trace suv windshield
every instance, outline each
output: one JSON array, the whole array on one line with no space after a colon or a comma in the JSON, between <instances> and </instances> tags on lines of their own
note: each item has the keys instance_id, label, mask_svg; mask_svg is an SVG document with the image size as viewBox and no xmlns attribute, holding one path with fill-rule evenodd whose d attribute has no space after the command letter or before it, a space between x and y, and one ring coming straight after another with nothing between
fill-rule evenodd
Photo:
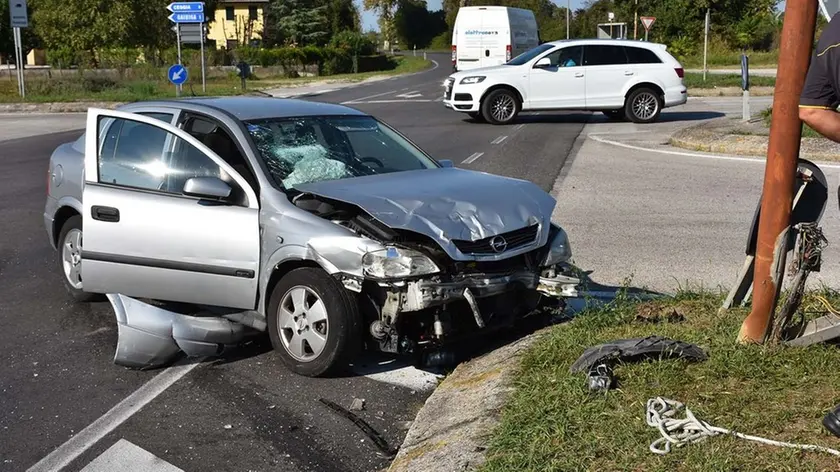
<instances>
[{"instance_id":1,"label":"suv windshield","mask_svg":"<svg viewBox=\"0 0 840 472\"><path fill-rule=\"evenodd\" d=\"M259 153L275 183L285 188L293 188L299 184L377 174L434 168L439 166L421 151L384 124L371 117L352 116L348 117L324 117L276 118L247 121L246 126L256 145Z\"/></svg>"},{"instance_id":2,"label":"suv windshield","mask_svg":"<svg viewBox=\"0 0 840 472\"><path fill-rule=\"evenodd\" d=\"M506 65L522 65L528 62L536 57L541 54L555 47L554 45L550 44L542 44L523 53L517 56L506 63Z\"/></svg>"}]
</instances>

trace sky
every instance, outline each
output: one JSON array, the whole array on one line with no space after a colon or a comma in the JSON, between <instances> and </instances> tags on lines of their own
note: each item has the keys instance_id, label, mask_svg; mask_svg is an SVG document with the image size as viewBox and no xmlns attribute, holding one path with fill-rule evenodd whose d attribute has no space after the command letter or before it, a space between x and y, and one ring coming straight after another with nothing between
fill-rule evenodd
<instances>
[{"instance_id":1,"label":"sky","mask_svg":"<svg viewBox=\"0 0 840 472\"><path fill-rule=\"evenodd\" d=\"M379 28L377 22L377 15L373 12L364 10L362 4L362 0L355 0L361 14L363 31L368 31L372 29L378 32ZM433 11L441 9L441 0L427 0L427 8L431 11ZM586 0L571 0L572 9L573 11L580 7L584 2ZM563 6L567 5L567 0L551 0L556 4Z\"/></svg>"}]
</instances>

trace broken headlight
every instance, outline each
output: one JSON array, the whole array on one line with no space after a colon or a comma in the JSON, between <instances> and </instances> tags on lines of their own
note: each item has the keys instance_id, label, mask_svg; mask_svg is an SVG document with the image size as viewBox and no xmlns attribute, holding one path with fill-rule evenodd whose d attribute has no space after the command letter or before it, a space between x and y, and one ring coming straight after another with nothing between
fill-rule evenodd
<instances>
[{"instance_id":1,"label":"broken headlight","mask_svg":"<svg viewBox=\"0 0 840 472\"><path fill-rule=\"evenodd\" d=\"M426 255L414 250L390 246L381 250L366 253L362 259L363 270L365 275L373 278L382 279L398 278L432 274L440 271L437 265Z\"/></svg>"},{"instance_id":2,"label":"broken headlight","mask_svg":"<svg viewBox=\"0 0 840 472\"><path fill-rule=\"evenodd\" d=\"M561 228L555 226L556 230L556 233L550 243L549 251L542 265L544 267L552 266L561 263L571 261L572 253L567 233Z\"/></svg>"}]
</instances>

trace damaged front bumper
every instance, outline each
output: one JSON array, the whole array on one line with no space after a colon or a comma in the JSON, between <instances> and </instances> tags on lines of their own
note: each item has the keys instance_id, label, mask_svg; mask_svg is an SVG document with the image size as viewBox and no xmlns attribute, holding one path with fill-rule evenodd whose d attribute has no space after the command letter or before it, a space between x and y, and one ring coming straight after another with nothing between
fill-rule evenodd
<instances>
[{"instance_id":1,"label":"damaged front bumper","mask_svg":"<svg viewBox=\"0 0 840 472\"><path fill-rule=\"evenodd\" d=\"M502 294L512 290L517 287L533 290L552 297L572 298L577 297L580 280L565 274L559 274L552 277L538 275L531 272L519 272L511 274L493 276L485 275L474 275L461 277L456 280L446 282L430 280L421 280L388 285L391 289L403 293L399 311L404 312L418 311L457 301L468 301Z\"/></svg>"},{"instance_id":2,"label":"damaged front bumper","mask_svg":"<svg viewBox=\"0 0 840 472\"><path fill-rule=\"evenodd\" d=\"M182 351L189 357L203 357L217 355L223 352L227 347L241 343L252 336L260 334L260 331L222 317L214 316L193 316L177 313L119 294L107 294L115 313L118 326L118 338L114 361L118 365L135 368L150 368L167 364Z\"/></svg>"}]
</instances>

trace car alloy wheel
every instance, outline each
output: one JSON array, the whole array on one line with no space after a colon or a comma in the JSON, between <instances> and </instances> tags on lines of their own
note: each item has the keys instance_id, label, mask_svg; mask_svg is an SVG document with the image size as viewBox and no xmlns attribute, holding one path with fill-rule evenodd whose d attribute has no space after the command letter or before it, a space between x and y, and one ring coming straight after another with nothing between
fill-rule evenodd
<instances>
[{"instance_id":1,"label":"car alloy wheel","mask_svg":"<svg viewBox=\"0 0 840 472\"><path fill-rule=\"evenodd\" d=\"M520 104L516 95L510 89L497 89L492 91L482 100L481 111L486 121L494 125L507 124L516 117L520 110Z\"/></svg>"},{"instance_id":2,"label":"car alloy wheel","mask_svg":"<svg viewBox=\"0 0 840 472\"><path fill-rule=\"evenodd\" d=\"M65 236L63 240L61 249L62 265L67 282L75 289L82 290L81 267L81 257L82 231L77 228L72 228Z\"/></svg>"},{"instance_id":3,"label":"car alloy wheel","mask_svg":"<svg viewBox=\"0 0 840 472\"><path fill-rule=\"evenodd\" d=\"M61 228L57 241L58 264L63 276L63 285L74 300L78 302L90 302L103 301L107 298L103 294L84 292L81 270L81 261L83 242L82 218L78 215L74 215L67 220Z\"/></svg>"},{"instance_id":4,"label":"car alloy wheel","mask_svg":"<svg viewBox=\"0 0 840 472\"><path fill-rule=\"evenodd\" d=\"M329 333L329 323L326 308L320 297L310 288L303 286L296 286L286 292L280 303L277 320L278 324L278 329L283 346L292 357L301 362L308 362L316 358L323 352Z\"/></svg>"},{"instance_id":5,"label":"car alloy wheel","mask_svg":"<svg viewBox=\"0 0 840 472\"><path fill-rule=\"evenodd\" d=\"M662 109L662 100L657 92L649 88L640 88L635 90L629 95L626 108L627 115L634 123L651 123L657 119Z\"/></svg>"},{"instance_id":6,"label":"car alloy wheel","mask_svg":"<svg viewBox=\"0 0 840 472\"><path fill-rule=\"evenodd\" d=\"M515 109L515 103L512 97L508 94L504 94L496 97L492 104L491 112L494 119L499 122L505 122L511 118Z\"/></svg>"},{"instance_id":7,"label":"car alloy wheel","mask_svg":"<svg viewBox=\"0 0 840 472\"><path fill-rule=\"evenodd\" d=\"M289 369L298 374L313 377L324 376L347 368L353 361L363 345L362 324L357 298L335 278L319 267L300 267L285 273L271 290L267 312L267 329L272 345L282 361Z\"/></svg>"}]
</instances>

